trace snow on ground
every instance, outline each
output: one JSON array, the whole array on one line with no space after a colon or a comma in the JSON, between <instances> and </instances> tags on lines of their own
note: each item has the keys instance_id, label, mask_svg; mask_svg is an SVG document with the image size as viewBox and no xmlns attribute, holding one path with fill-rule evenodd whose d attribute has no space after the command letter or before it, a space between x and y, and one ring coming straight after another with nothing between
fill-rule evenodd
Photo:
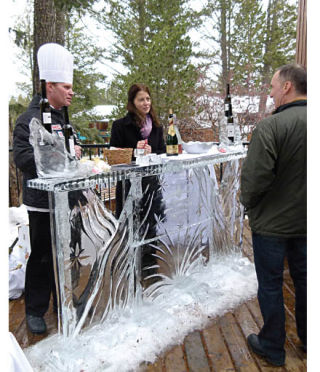
<instances>
[{"instance_id":1,"label":"snow on ground","mask_svg":"<svg viewBox=\"0 0 320 372\"><path fill-rule=\"evenodd\" d=\"M84 371L88 372L111 371L123 372L136 370L143 361L154 362L158 355L165 350L174 345L182 343L185 336L193 330L203 328L211 318L223 314L256 295L257 284L254 266L247 258L243 258L240 253L222 257L213 257L211 261L206 267L200 266L191 276L179 277L174 278L172 286L166 286L166 290L152 302L150 298L145 299L128 310L114 313L102 324L91 327L74 338L67 338L57 335L51 336L24 351L35 371Z\"/></svg>"},{"instance_id":2,"label":"snow on ground","mask_svg":"<svg viewBox=\"0 0 320 372\"><path fill-rule=\"evenodd\" d=\"M9 243L12 244L18 236L18 226L21 225L25 225L29 223L28 219L28 215L27 211L26 206L22 204L18 207L13 207L9 208Z\"/></svg>"},{"instance_id":3,"label":"snow on ground","mask_svg":"<svg viewBox=\"0 0 320 372\"><path fill-rule=\"evenodd\" d=\"M40 371L89 372L110 371L125 372L137 369L142 362L154 362L159 354L174 345L182 343L185 336L194 330L205 327L210 319L223 314L256 295L257 283L254 265L239 253L234 255L212 257L210 263L205 267L199 265L192 275L174 278L171 285L165 286L163 292L153 300L149 298L138 301L134 307L111 314L108 320L103 323L87 329L75 338L65 338L60 335L53 335L24 350L27 357L35 372ZM9 208L10 235L13 241L17 235L17 225L29 223L26 209L23 205L18 208Z\"/></svg>"}]
</instances>

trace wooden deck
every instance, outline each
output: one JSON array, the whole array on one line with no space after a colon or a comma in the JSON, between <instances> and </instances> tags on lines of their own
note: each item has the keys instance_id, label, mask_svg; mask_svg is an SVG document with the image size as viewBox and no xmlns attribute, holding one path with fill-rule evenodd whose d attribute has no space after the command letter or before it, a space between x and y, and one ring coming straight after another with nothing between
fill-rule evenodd
<instances>
[{"instance_id":1,"label":"wooden deck","mask_svg":"<svg viewBox=\"0 0 320 372\"><path fill-rule=\"evenodd\" d=\"M255 298L243 304L231 312L227 313L223 316L212 319L205 329L197 330L186 336L182 345L177 345L160 355L154 364L142 364L139 371L152 372L180 372L239 371L243 372L260 371L286 371L294 372L307 370L306 354L300 349L300 342L296 333L294 311L294 288L287 268L284 275L284 289L287 337L286 342L286 363L284 367L273 367L249 350L246 341L246 336L253 332L258 332L262 325L262 319L257 299ZM57 316L52 310L52 305L45 317L48 329L46 335L34 335L27 330L24 311L24 297L9 302L9 329L14 335L22 348L27 347L52 334L57 333ZM244 254L252 260L252 252L250 232L246 227L244 238Z\"/></svg>"}]
</instances>

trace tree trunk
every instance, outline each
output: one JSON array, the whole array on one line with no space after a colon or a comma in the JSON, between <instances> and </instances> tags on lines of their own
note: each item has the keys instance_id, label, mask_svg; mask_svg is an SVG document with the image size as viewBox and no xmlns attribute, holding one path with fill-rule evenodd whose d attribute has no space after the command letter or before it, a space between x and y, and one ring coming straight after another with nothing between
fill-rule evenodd
<instances>
[{"instance_id":1,"label":"tree trunk","mask_svg":"<svg viewBox=\"0 0 320 372\"><path fill-rule=\"evenodd\" d=\"M39 91L39 70L37 62L37 53L40 46L45 43L49 42L53 42L55 39L55 15L54 0L34 0L34 40L33 59L34 63L33 78L33 95Z\"/></svg>"},{"instance_id":2,"label":"tree trunk","mask_svg":"<svg viewBox=\"0 0 320 372\"><path fill-rule=\"evenodd\" d=\"M13 157L13 152L9 150L9 207L19 207L22 202L22 174L17 168L14 162ZM12 118L9 112L9 149L12 149L13 143L13 134L14 124Z\"/></svg>"},{"instance_id":3,"label":"tree trunk","mask_svg":"<svg viewBox=\"0 0 320 372\"><path fill-rule=\"evenodd\" d=\"M56 8L56 27L55 32L56 36L55 38L55 42L63 46L65 45L65 41L66 21L66 11L63 9Z\"/></svg>"},{"instance_id":4,"label":"tree trunk","mask_svg":"<svg viewBox=\"0 0 320 372\"><path fill-rule=\"evenodd\" d=\"M270 45L272 44L273 40L274 31L277 21L275 11L277 4L278 0L269 0L268 4L267 13L267 20L266 31L265 46L264 61L262 77L263 89L264 93L261 95L259 105L259 112L263 115L266 110L266 104L268 95L267 92L268 91L267 87L269 86L271 77Z\"/></svg>"},{"instance_id":5,"label":"tree trunk","mask_svg":"<svg viewBox=\"0 0 320 372\"><path fill-rule=\"evenodd\" d=\"M220 43L221 49L222 71L222 88L223 92L225 87L228 80L228 63L227 42L227 18L226 11L227 13L225 0L221 0L220 3L221 18L220 23Z\"/></svg>"},{"instance_id":6,"label":"tree trunk","mask_svg":"<svg viewBox=\"0 0 320 372\"><path fill-rule=\"evenodd\" d=\"M39 70L37 62L37 53L40 46L49 42L55 42L64 45L65 37L65 30L66 18L64 9L59 9L55 7L54 0L34 0L34 36L33 59L33 95L39 91Z\"/></svg>"},{"instance_id":7,"label":"tree trunk","mask_svg":"<svg viewBox=\"0 0 320 372\"><path fill-rule=\"evenodd\" d=\"M145 17L145 0L139 0L138 3L138 12L139 16L138 20L139 26L140 44L143 45L145 44L145 21L144 23Z\"/></svg>"},{"instance_id":8,"label":"tree trunk","mask_svg":"<svg viewBox=\"0 0 320 372\"><path fill-rule=\"evenodd\" d=\"M296 62L300 64L306 68L307 66L307 0L299 0L298 17L297 27L296 46Z\"/></svg>"}]
</instances>

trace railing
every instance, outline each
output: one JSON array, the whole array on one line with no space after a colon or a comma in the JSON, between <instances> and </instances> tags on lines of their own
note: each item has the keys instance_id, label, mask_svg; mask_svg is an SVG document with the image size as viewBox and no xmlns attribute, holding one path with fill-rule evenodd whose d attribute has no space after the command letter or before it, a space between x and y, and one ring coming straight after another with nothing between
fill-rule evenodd
<instances>
[{"instance_id":1,"label":"railing","mask_svg":"<svg viewBox=\"0 0 320 372\"><path fill-rule=\"evenodd\" d=\"M89 159L91 159L93 150L97 150L97 154L96 155L100 157L101 155L101 149L106 148L110 148L110 144L108 143L104 143L106 144L82 144L80 145L84 151L84 152L88 151L89 157Z\"/></svg>"}]
</instances>

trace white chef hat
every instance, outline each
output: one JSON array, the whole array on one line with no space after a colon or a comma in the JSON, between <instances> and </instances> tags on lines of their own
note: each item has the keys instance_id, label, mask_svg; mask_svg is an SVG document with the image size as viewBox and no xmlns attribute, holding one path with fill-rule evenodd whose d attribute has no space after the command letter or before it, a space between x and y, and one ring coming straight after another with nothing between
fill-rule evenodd
<instances>
[{"instance_id":1,"label":"white chef hat","mask_svg":"<svg viewBox=\"0 0 320 372\"><path fill-rule=\"evenodd\" d=\"M39 70L40 80L43 79L49 82L61 82L65 83L72 84L73 78L73 57L71 53L62 46L58 44L54 43L48 43L42 45L39 49L37 55Z\"/></svg>"}]
</instances>

